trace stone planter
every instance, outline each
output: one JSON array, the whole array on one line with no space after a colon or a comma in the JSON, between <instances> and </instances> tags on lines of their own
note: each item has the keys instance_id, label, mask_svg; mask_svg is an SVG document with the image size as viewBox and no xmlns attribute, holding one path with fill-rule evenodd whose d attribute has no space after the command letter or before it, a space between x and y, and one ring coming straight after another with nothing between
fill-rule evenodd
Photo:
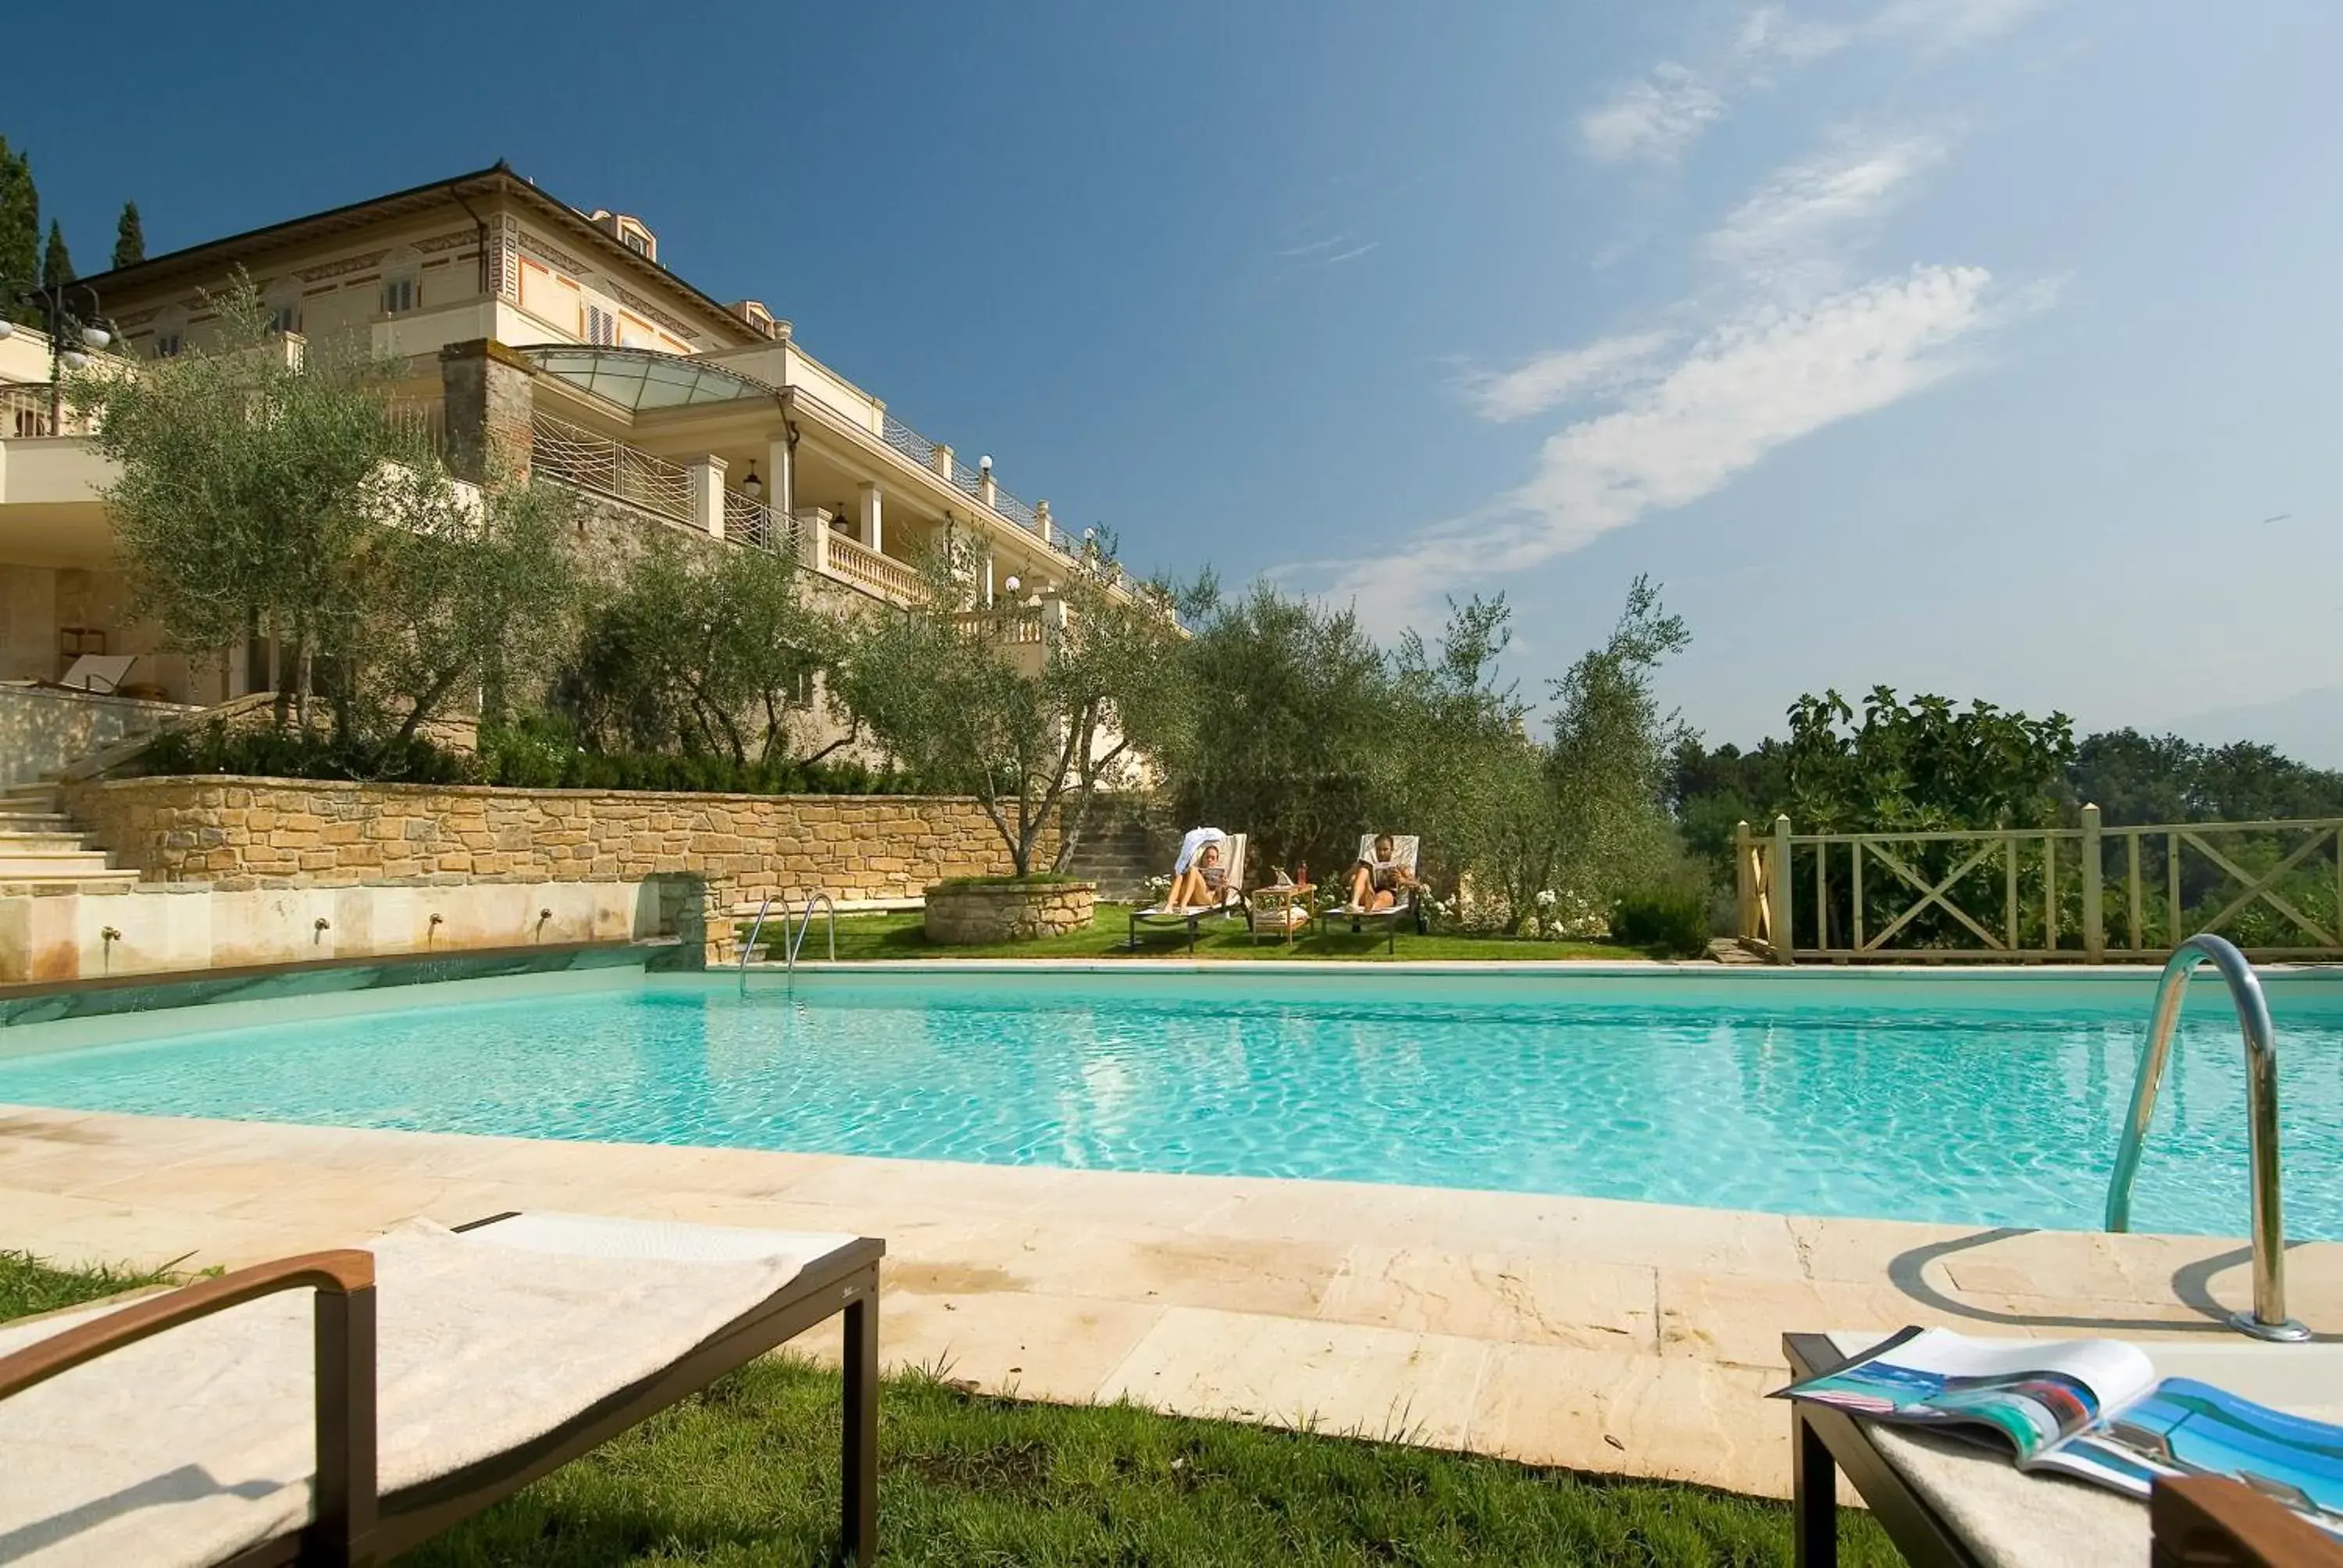
<instances>
[{"instance_id":1,"label":"stone planter","mask_svg":"<svg viewBox=\"0 0 2343 1568\"><path fill-rule=\"evenodd\" d=\"M942 884L926 890L924 929L929 941L950 945L980 945L1019 940L1088 929L1092 922L1097 883L1085 881L1062 882Z\"/></svg>"}]
</instances>

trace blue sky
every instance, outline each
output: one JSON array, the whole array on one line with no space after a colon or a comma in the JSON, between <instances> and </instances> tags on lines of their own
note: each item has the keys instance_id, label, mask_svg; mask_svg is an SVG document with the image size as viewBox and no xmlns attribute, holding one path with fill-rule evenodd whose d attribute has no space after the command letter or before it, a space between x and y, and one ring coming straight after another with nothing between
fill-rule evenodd
<instances>
[{"instance_id":1,"label":"blue sky","mask_svg":"<svg viewBox=\"0 0 2343 1568\"><path fill-rule=\"evenodd\" d=\"M1652 573L1695 634L1664 690L1712 739L1755 739L1801 690L1889 683L2122 724L2267 734L2343 766L2342 486L2343 178L2342 9L2318 0L2217 7L2178 0L1806 0L1795 4L1348 4L570 7L250 8L236 26L186 27L176 7L116 7L104 70L18 72L1 116L87 271L103 262L119 201L135 196L157 251L508 158L558 196L644 216L672 267L719 297L761 297L807 344L931 437L995 457L1004 483L1071 522L1111 524L1136 566L1281 580L1355 600L1381 630L1438 623L1444 595L1505 590L1519 613L1513 671L1533 691L1605 628L1633 576Z\"/></svg>"}]
</instances>

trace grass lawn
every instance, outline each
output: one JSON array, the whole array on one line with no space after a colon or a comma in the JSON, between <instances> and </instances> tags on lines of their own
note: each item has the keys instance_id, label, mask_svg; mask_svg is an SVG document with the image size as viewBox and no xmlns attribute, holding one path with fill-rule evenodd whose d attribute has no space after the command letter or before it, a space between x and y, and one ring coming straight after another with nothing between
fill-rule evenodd
<instances>
[{"instance_id":1,"label":"grass lawn","mask_svg":"<svg viewBox=\"0 0 2343 1568\"><path fill-rule=\"evenodd\" d=\"M1372 929L1354 934L1340 924L1299 934L1292 948L1266 934L1257 942L1239 920L1205 921L1201 925L1195 956L1218 960L1295 959L1345 960L1639 960L1654 956L1643 950L1607 942L1549 940L1481 934L1441 933L1421 937L1403 925L1392 955L1384 930ZM1014 943L980 946L940 946L926 941L920 912L845 916L838 920L838 958L843 960L945 958L1075 958L1187 957L1184 927L1142 928L1138 952L1129 950L1128 905L1101 903L1089 930ZM828 956L823 925L819 920L800 952L801 959L817 960ZM779 954L771 943L778 917L769 918L761 944Z\"/></svg>"},{"instance_id":2,"label":"grass lawn","mask_svg":"<svg viewBox=\"0 0 2343 1568\"><path fill-rule=\"evenodd\" d=\"M890 1563L946 1565L1419 1564L1756 1564L1785 1562L1792 1533L1787 1505L1683 1485L1606 1479L1403 1446L1159 1415L1129 1407L1058 1407L971 1394L932 1374L890 1379L881 1402L881 1560ZM717 1568L823 1563L836 1537L838 1377L787 1359L769 1359L737 1373L399 1560L417 1568L690 1564ZM157 1278L126 1270L54 1268L21 1251L0 1251L0 1320L96 1298ZM1842 1513L1842 1562L1885 1568L1901 1561L1866 1514Z\"/></svg>"}]
</instances>

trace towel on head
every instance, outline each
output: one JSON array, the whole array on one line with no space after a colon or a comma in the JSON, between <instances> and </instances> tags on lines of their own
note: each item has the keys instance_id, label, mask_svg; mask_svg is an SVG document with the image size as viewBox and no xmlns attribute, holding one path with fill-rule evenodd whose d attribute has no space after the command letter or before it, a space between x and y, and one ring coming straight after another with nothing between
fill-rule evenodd
<instances>
[{"instance_id":1,"label":"towel on head","mask_svg":"<svg viewBox=\"0 0 2343 1568\"><path fill-rule=\"evenodd\" d=\"M1207 843L1225 843L1229 836L1218 828L1200 827L1191 830L1183 837L1173 868L1174 876L1187 871L1197 855Z\"/></svg>"}]
</instances>

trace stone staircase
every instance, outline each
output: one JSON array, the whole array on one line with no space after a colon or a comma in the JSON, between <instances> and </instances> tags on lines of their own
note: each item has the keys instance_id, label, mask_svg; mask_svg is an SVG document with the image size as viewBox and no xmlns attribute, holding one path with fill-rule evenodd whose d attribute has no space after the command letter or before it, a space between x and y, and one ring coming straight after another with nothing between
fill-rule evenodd
<instances>
[{"instance_id":1,"label":"stone staircase","mask_svg":"<svg viewBox=\"0 0 2343 1568\"><path fill-rule=\"evenodd\" d=\"M60 809L55 786L21 786L0 792L0 882L13 886L65 887L85 890L110 890L136 884L137 873L115 868L108 855L93 848Z\"/></svg>"},{"instance_id":2,"label":"stone staircase","mask_svg":"<svg viewBox=\"0 0 2343 1568\"><path fill-rule=\"evenodd\" d=\"M1098 882L1100 900L1119 902L1143 901L1148 879L1169 871L1168 859L1159 866L1142 810L1131 803L1102 799L1095 804L1069 869L1073 876Z\"/></svg>"}]
</instances>

